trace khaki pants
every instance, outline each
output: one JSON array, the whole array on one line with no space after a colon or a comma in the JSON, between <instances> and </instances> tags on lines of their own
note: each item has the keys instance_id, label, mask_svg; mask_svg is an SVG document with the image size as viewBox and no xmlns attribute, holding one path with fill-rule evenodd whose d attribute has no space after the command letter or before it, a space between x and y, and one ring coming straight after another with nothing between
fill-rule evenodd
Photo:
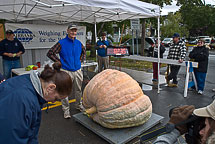
<instances>
[{"instance_id":1,"label":"khaki pants","mask_svg":"<svg viewBox=\"0 0 215 144\"><path fill-rule=\"evenodd\" d=\"M104 57L98 56L97 55L98 59L98 72L101 72L103 70L103 66L104 66L104 70L109 68L109 56Z\"/></svg>"},{"instance_id":2,"label":"khaki pants","mask_svg":"<svg viewBox=\"0 0 215 144\"><path fill-rule=\"evenodd\" d=\"M82 89L81 91L82 86L83 76L81 69L78 70L73 72L71 71L63 70L65 71L71 76L73 83L72 87L72 91L70 95L71 96L75 96L76 102L76 107L80 105L82 94ZM70 107L68 98L70 96L66 97L67 98L61 100L62 104L62 108L64 112L65 113L69 113Z\"/></svg>"}]
</instances>

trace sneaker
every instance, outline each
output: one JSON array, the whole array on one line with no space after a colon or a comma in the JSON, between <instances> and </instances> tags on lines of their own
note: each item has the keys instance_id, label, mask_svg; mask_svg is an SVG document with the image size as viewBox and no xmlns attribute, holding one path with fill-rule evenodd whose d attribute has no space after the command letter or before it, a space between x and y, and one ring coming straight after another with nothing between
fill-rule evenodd
<instances>
[{"instance_id":1,"label":"sneaker","mask_svg":"<svg viewBox=\"0 0 215 144\"><path fill-rule=\"evenodd\" d=\"M70 119L71 117L70 113L68 112L64 112L64 118L66 119Z\"/></svg>"},{"instance_id":2,"label":"sneaker","mask_svg":"<svg viewBox=\"0 0 215 144\"><path fill-rule=\"evenodd\" d=\"M169 83L168 86L169 87L177 87L178 85L173 83Z\"/></svg>"},{"instance_id":3,"label":"sneaker","mask_svg":"<svg viewBox=\"0 0 215 144\"><path fill-rule=\"evenodd\" d=\"M213 91L214 92L215 92L215 88L211 90Z\"/></svg>"},{"instance_id":4,"label":"sneaker","mask_svg":"<svg viewBox=\"0 0 215 144\"><path fill-rule=\"evenodd\" d=\"M198 94L202 95L203 93L204 92L200 90L199 89Z\"/></svg>"},{"instance_id":5,"label":"sneaker","mask_svg":"<svg viewBox=\"0 0 215 144\"><path fill-rule=\"evenodd\" d=\"M85 110L85 109L81 103L80 105L76 106L76 109L81 111L82 112L86 111Z\"/></svg>"}]
</instances>

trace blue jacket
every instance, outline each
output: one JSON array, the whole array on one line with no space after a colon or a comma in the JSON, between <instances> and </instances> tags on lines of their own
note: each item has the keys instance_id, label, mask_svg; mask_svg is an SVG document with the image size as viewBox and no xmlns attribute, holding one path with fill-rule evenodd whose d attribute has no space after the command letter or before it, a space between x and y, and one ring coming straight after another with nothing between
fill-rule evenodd
<instances>
[{"instance_id":1,"label":"blue jacket","mask_svg":"<svg viewBox=\"0 0 215 144\"><path fill-rule=\"evenodd\" d=\"M41 96L38 92L33 85L32 81L30 78L30 74L25 74L27 75L18 76L7 80L0 85L0 144L38 144L38 140L37 140L39 128L41 120L41 112L42 104L47 103Z\"/></svg>"},{"instance_id":2,"label":"blue jacket","mask_svg":"<svg viewBox=\"0 0 215 144\"><path fill-rule=\"evenodd\" d=\"M0 43L0 55L2 55L3 59L8 60L17 60L21 58L19 57L9 57L2 54L5 53L19 53L17 52L22 51L23 54L25 51L25 50L22 44L19 40L15 38L13 41L11 41L7 39L2 40Z\"/></svg>"},{"instance_id":3,"label":"blue jacket","mask_svg":"<svg viewBox=\"0 0 215 144\"><path fill-rule=\"evenodd\" d=\"M98 51L98 55L102 57L106 57L107 56L106 53L106 49L104 48L98 48L97 53ZM105 40L103 41L99 40L97 43L97 46L106 45L107 47L110 46L110 45L109 41Z\"/></svg>"},{"instance_id":4,"label":"blue jacket","mask_svg":"<svg viewBox=\"0 0 215 144\"><path fill-rule=\"evenodd\" d=\"M70 71L76 71L80 69L81 67L81 63L80 59L82 50L82 43L78 40L75 38L74 40L69 38L67 35L65 38L59 41L59 42L61 46L61 50L59 54L60 54L60 59L62 66L63 69Z\"/></svg>"}]
</instances>

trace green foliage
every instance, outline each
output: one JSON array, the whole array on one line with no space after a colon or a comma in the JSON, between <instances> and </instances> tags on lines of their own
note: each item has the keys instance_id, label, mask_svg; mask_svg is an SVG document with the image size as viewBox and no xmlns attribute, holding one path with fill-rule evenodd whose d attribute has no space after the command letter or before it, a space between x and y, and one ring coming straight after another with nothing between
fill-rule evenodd
<instances>
[{"instance_id":1,"label":"green foliage","mask_svg":"<svg viewBox=\"0 0 215 144\"><path fill-rule=\"evenodd\" d=\"M163 7L164 4L169 5L171 5L172 0L139 0L141 1L154 4L159 5L161 7Z\"/></svg>"},{"instance_id":2,"label":"green foliage","mask_svg":"<svg viewBox=\"0 0 215 144\"><path fill-rule=\"evenodd\" d=\"M215 33L215 28L214 30L215 22L215 9L214 7L210 5L206 5L200 0L188 0L190 1L184 0L178 0L178 4L181 5L182 5L180 9L181 14L183 22L186 27L189 31L189 35L191 36L206 35L214 35Z\"/></svg>"},{"instance_id":3,"label":"green foliage","mask_svg":"<svg viewBox=\"0 0 215 144\"><path fill-rule=\"evenodd\" d=\"M132 38L132 36L128 34L122 37L122 42L120 43L123 43L127 40L131 38Z\"/></svg>"},{"instance_id":4,"label":"green foliage","mask_svg":"<svg viewBox=\"0 0 215 144\"><path fill-rule=\"evenodd\" d=\"M186 36L187 38L188 34L188 30L183 25L183 23L181 15L179 12L174 13L176 14L171 13L167 15L168 16L163 18L165 19L163 23L162 22L161 30L161 34L162 38L168 37L172 37L172 35L176 32L180 34L182 36Z\"/></svg>"}]
</instances>

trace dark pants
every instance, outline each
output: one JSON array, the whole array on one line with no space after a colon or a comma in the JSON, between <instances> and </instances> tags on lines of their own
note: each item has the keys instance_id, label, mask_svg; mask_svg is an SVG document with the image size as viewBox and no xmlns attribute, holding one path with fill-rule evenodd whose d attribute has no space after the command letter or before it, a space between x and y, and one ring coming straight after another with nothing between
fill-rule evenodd
<instances>
[{"instance_id":1,"label":"dark pants","mask_svg":"<svg viewBox=\"0 0 215 144\"><path fill-rule=\"evenodd\" d=\"M198 90L199 90L203 91L204 89L206 77L206 73L200 72L198 72L194 71L195 76L197 83Z\"/></svg>"},{"instance_id":2,"label":"dark pants","mask_svg":"<svg viewBox=\"0 0 215 144\"><path fill-rule=\"evenodd\" d=\"M177 78L178 73L180 69L180 66L176 65L170 65L170 72L168 76L167 77L168 80L172 80L173 78L173 83L176 84L178 83Z\"/></svg>"},{"instance_id":3,"label":"dark pants","mask_svg":"<svg viewBox=\"0 0 215 144\"><path fill-rule=\"evenodd\" d=\"M158 79L158 63L157 62L153 62L153 79ZM161 67L161 64L160 65Z\"/></svg>"}]
</instances>

